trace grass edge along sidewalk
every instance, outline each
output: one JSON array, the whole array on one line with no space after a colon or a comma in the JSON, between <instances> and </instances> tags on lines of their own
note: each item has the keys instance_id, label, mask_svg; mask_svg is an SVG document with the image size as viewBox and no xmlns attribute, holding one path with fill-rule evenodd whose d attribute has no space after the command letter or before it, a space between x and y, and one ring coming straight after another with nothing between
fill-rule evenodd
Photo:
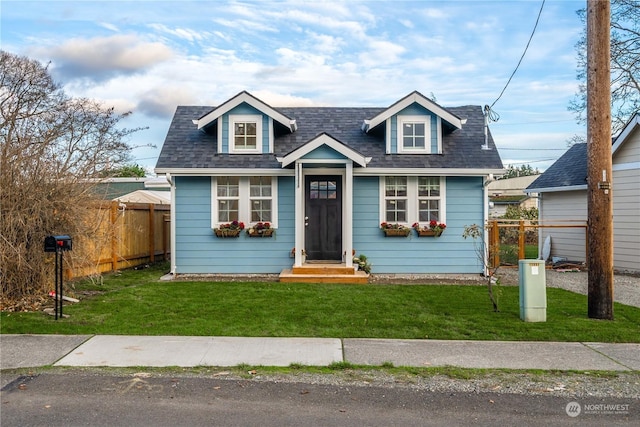
<instances>
[{"instance_id":1,"label":"grass edge along sidewalk","mask_svg":"<svg viewBox=\"0 0 640 427\"><path fill-rule=\"evenodd\" d=\"M640 309L615 303L615 321L604 321L587 318L587 297L557 288L547 288L547 322L527 323L520 320L518 286L498 286L501 312L493 313L485 285L362 285L298 284L263 282L215 282L193 281L162 282L158 280L167 268L167 264L158 264L142 270L128 270L106 275L99 281L83 280L67 284L67 295L79 298L82 302L63 308L68 317L57 321L42 312L1 312L0 333L5 334L70 334L295 337L473 340L599 342L640 342Z\"/></svg>"}]
</instances>

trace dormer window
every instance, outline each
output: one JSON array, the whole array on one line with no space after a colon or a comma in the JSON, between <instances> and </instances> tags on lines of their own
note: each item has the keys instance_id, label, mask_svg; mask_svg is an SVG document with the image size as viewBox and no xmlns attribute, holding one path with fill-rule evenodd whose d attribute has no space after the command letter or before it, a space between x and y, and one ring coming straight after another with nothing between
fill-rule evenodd
<instances>
[{"instance_id":1,"label":"dormer window","mask_svg":"<svg viewBox=\"0 0 640 427\"><path fill-rule=\"evenodd\" d=\"M431 152L431 121L429 116L398 116L397 121L397 130L398 152L403 153L419 153L423 154Z\"/></svg>"},{"instance_id":2,"label":"dormer window","mask_svg":"<svg viewBox=\"0 0 640 427\"><path fill-rule=\"evenodd\" d=\"M229 137L231 153L258 153L262 152L262 116L258 115L229 115L229 129L230 133Z\"/></svg>"}]
</instances>

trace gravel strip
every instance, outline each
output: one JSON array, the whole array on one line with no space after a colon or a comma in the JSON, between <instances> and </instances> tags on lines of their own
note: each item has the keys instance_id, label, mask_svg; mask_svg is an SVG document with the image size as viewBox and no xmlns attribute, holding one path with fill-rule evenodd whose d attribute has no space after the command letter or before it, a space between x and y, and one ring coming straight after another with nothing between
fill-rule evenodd
<instances>
[{"instance_id":1,"label":"gravel strip","mask_svg":"<svg viewBox=\"0 0 640 427\"><path fill-rule=\"evenodd\" d=\"M498 393L553 396L577 398L594 397L625 398L640 399L640 373L621 373L610 376L602 376L573 373L548 373L534 374L497 371L485 374L479 374L477 378L465 379L453 378L443 375L423 376L409 373L391 374L382 370L348 370L338 374L313 374L305 373L293 375L257 375L254 379L262 381L285 382L295 382L312 384L369 387L407 388L411 389L453 393L455 392Z\"/></svg>"},{"instance_id":2,"label":"gravel strip","mask_svg":"<svg viewBox=\"0 0 640 427\"><path fill-rule=\"evenodd\" d=\"M349 368L328 373L306 372L304 366L296 372L285 373L271 372L263 372L259 366L245 372L239 372L237 368L226 369L214 368L172 368L150 369L141 371L128 368L99 368L81 368L47 369L46 373L62 375L85 374L112 376L122 376L167 378L194 377L238 381L242 380L281 383L308 384L347 387L403 388L413 390L422 390L440 393L493 393L550 396L573 398L603 398L640 399L640 372L596 372L588 373L566 372L525 372L494 370L459 370L468 378L458 378L439 373L429 373L429 369L422 370L394 368L393 373L388 369ZM28 373L35 376L37 371Z\"/></svg>"},{"instance_id":3,"label":"gravel strip","mask_svg":"<svg viewBox=\"0 0 640 427\"><path fill-rule=\"evenodd\" d=\"M580 271L575 271L562 272L554 270L546 270L545 275L547 287L552 287L559 288L585 295L588 293L588 272ZM617 274L614 277L614 301L631 306L640 307L640 276ZM497 275L500 279L501 284L506 285L518 285L518 269L514 268L503 268L498 271Z\"/></svg>"}]
</instances>

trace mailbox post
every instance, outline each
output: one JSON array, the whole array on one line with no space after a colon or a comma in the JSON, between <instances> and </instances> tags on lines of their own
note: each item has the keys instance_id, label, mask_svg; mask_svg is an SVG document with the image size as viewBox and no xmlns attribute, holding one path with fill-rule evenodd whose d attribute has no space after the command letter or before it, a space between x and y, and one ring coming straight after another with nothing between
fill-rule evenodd
<instances>
[{"instance_id":1,"label":"mailbox post","mask_svg":"<svg viewBox=\"0 0 640 427\"><path fill-rule=\"evenodd\" d=\"M51 252L55 253L55 296L54 300L55 304L55 320L62 318L63 312L63 252L72 250L72 238L67 235L51 235L44 238L44 252Z\"/></svg>"}]
</instances>

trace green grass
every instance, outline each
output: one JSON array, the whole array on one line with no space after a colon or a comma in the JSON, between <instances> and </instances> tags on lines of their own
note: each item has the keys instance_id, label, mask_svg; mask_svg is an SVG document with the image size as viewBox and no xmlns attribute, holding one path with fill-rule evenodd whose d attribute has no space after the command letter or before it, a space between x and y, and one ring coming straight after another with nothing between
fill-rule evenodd
<instances>
[{"instance_id":1,"label":"green grass","mask_svg":"<svg viewBox=\"0 0 640 427\"><path fill-rule=\"evenodd\" d=\"M363 337L411 339L531 340L552 341L640 342L640 308L615 304L615 321L601 321L587 318L587 297L551 287L547 290L547 321L543 323L525 323L519 319L519 291L517 287L500 287L500 313L493 312L485 286L424 285L344 285L228 282L158 282L166 264L141 271L126 271L121 274L105 276L103 285L86 282L72 284L68 294L80 296L81 303L64 307L64 313L71 317L58 320L41 312L29 313L1 313L0 331L4 334L103 334L305 337L335 337L340 338Z\"/></svg>"}]
</instances>

